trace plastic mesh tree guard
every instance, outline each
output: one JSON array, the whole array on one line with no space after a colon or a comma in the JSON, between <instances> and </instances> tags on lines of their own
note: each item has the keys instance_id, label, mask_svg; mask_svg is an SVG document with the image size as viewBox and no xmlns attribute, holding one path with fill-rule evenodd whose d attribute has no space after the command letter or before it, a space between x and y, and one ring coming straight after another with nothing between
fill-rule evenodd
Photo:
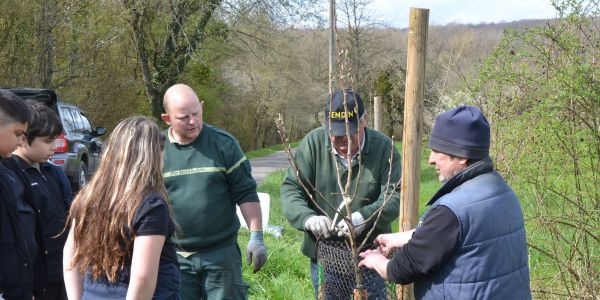
<instances>
[{"instance_id":1,"label":"plastic mesh tree guard","mask_svg":"<svg viewBox=\"0 0 600 300\"><path fill-rule=\"evenodd\" d=\"M319 300L345 300L354 299L353 292L356 287L356 278L353 264L352 253L348 242L343 240L319 240L317 243L317 259L319 267ZM389 284L382 279L376 271L367 268L361 267L359 271L362 281L362 287L366 292L369 300L381 300L396 299L395 284ZM362 251L369 249L373 249L373 245L368 245Z\"/></svg>"}]
</instances>

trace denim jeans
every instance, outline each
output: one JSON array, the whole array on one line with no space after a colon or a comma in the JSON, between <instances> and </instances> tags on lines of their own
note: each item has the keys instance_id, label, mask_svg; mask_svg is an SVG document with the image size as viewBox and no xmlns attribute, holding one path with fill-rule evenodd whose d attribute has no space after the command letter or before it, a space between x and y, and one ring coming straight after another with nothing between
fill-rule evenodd
<instances>
[{"instance_id":1,"label":"denim jeans","mask_svg":"<svg viewBox=\"0 0 600 300\"><path fill-rule=\"evenodd\" d=\"M125 299L126 297L128 286L126 282L129 280L125 278L125 282L119 281L110 284L106 279L93 280L90 274L86 275L84 280L82 300L94 300L117 299ZM175 264L170 263L160 265L156 286L153 297L153 299L160 300L180 300L179 293L180 272Z\"/></svg>"}]
</instances>

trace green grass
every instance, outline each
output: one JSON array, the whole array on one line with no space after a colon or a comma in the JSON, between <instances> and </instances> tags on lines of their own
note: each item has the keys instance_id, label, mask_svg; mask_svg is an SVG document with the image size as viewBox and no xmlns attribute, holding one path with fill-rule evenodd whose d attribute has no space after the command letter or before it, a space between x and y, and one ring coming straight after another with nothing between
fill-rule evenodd
<instances>
[{"instance_id":1,"label":"green grass","mask_svg":"<svg viewBox=\"0 0 600 300\"><path fill-rule=\"evenodd\" d=\"M269 254L269 258L262 270L252 275L252 268L244 263L243 272L244 280L250 284L249 299L272 299L276 300L299 299L314 299L314 294L310 277L309 264L309 259L300 252L300 248L303 236L302 232L295 229L289 225L282 211L280 203L279 190L286 171L282 170L270 174L257 190L270 194L270 215L269 224L274 225L284 226L283 236L277 239L265 233L265 241ZM240 230L239 239L240 246L245 248L249 238L248 230Z\"/></svg>"},{"instance_id":2,"label":"green grass","mask_svg":"<svg viewBox=\"0 0 600 300\"><path fill-rule=\"evenodd\" d=\"M283 150L283 145L281 144L277 144L270 147L265 148L247 152L246 151L245 155L248 159L266 156L275 152ZM298 141L290 143L291 148L294 148L298 146L299 142Z\"/></svg>"},{"instance_id":3,"label":"green grass","mask_svg":"<svg viewBox=\"0 0 600 300\"><path fill-rule=\"evenodd\" d=\"M300 248L303 236L302 232L295 229L289 225L282 211L280 203L280 187L286 172L282 170L270 174L261 185L258 190L269 194L271 199L270 206L270 217L269 224L284 226L284 234L279 240L265 233L265 241L269 254L269 259L261 271L252 275L252 268L244 263L243 272L244 280L250 284L249 299L279 299L283 300L294 299L314 299L314 294L310 277L309 264L309 259L300 252ZM434 169L427 165L428 151L424 150L422 155L420 193L420 215L425 211L425 204L440 186ZM240 230L239 241L243 254L249 238L248 230ZM397 230L398 226L397 220L392 227ZM400 143L395 144L400 150Z\"/></svg>"},{"instance_id":4,"label":"green grass","mask_svg":"<svg viewBox=\"0 0 600 300\"><path fill-rule=\"evenodd\" d=\"M430 152L430 150L423 146L421 154L421 168L419 190L419 216L421 216L425 211L427 209L426 204L437 191L441 186L441 184L438 179L438 175L436 173L434 168L428 164L428 159ZM397 220L392 223L392 229L395 233L399 228L398 224L400 222ZM394 143L401 153L402 146L400 142Z\"/></svg>"}]
</instances>

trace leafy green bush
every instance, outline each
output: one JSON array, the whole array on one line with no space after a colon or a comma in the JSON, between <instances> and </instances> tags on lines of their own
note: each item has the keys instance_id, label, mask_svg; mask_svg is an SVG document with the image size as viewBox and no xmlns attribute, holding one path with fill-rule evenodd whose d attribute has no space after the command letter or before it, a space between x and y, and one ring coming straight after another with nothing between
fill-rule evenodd
<instances>
[{"instance_id":1,"label":"leafy green bush","mask_svg":"<svg viewBox=\"0 0 600 300\"><path fill-rule=\"evenodd\" d=\"M492 125L493 153L498 169L505 175L521 199L525 210L534 296L543 298L554 297L593 298L600 289L600 216L599 212L600 204L600 70L600 62L599 1L585 1L567 0L554 3L560 17L544 26L519 31L507 31L503 40L484 64L474 92L477 104L483 107Z\"/></svg>"}]
</instances>

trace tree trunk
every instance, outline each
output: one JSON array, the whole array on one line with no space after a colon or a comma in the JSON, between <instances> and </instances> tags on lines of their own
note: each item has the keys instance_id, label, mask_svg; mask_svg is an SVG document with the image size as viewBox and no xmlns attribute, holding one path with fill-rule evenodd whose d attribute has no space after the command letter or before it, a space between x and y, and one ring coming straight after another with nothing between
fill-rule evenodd
<instances>
[{"instance_id":1,"label":"tree trunk","mask_svg":"<svg viewBox=\"0 0 600 300\"><path fill-rule=\"evenodd\" d=\"M162 112L162 108L157 107L157 103L162 103L161 98L152 83L152 77L150 73L150 69L145 37L143 20L145 11L143 7L141 11L131 5L129 8L131 16L130 22L133 32L134 43L140 63L142 74L144 88L151 108L152 114L156 119L160 119L160 115Z\"/></svg>"},{"instance_id":2,"label":"tree trunk","mask_svg":"<svg viewBox=\"0 0 600 300\"><path fill-rule=\"evenodd\" d=\"M159 119L162 112L162 96L168 88L179 81L180 77L193 54L204 40L205 36L204 31L214 12L221 4L222 0L188 1L180 1L171 8L171 19L169 20L162 49L150 48L147 42L146 24L152 22L151 17L145 14L146 4L139 3L134 0L123 0L124 5L130 12L130 21L133 31L134 43L140 63L145 91L154 117ZM191 18L196 18L195 14L200 14L198 23L190 31L186 32L187 21Z\"/></svg>"},{"instance_id":3,"label":"tree trunk","mask_svg":"<svg viewBox=\"0 0 600 300\"><path fill-rule=\"evenodd\" d=\"M255 130L252 147L252 150L256 150L257 149L260 132L261 119L257 119L256 122Z\"/></svg>"},{"instance_id":4,"label":"tree trunk","mask_svg":"<svg viewBox=\"0 0 600 300\"><path fill-rule=\"evenodd\" d=\"M393 108L395 103L396 102L391 99L386 100L388 101L384 101L386 108L386 114L387 118L386 134L390 137L394 135L394 123Z\"/></svg>"},{"instance_id":5,"label":"tree trunk","mask_svg":"<svg viewBox=\"0 0 600 300\"><path fill-rule=\"evenodd\" d=\"M55 9L56 3L52 0L45 0L42 4L42 13L38 29L38 35L39 41L42 47L38 57L38 67L39 69L38 74L42 88L54 88L53 83L53 77L54 41L53 30L56 24L55 17Z\"/></svg>"},{"instance_id":6,"label":"tree trunk","mask_svg":"<svg viewBox=\"0 0 600 300\"><path fill-rule=\"evenodd\" d=\"M266 143L267 135L268 132L271 127L272 126L263 126L262 140L261 144L261 148L262 148L266 147Z\"/></svg>"}]
</instances>

